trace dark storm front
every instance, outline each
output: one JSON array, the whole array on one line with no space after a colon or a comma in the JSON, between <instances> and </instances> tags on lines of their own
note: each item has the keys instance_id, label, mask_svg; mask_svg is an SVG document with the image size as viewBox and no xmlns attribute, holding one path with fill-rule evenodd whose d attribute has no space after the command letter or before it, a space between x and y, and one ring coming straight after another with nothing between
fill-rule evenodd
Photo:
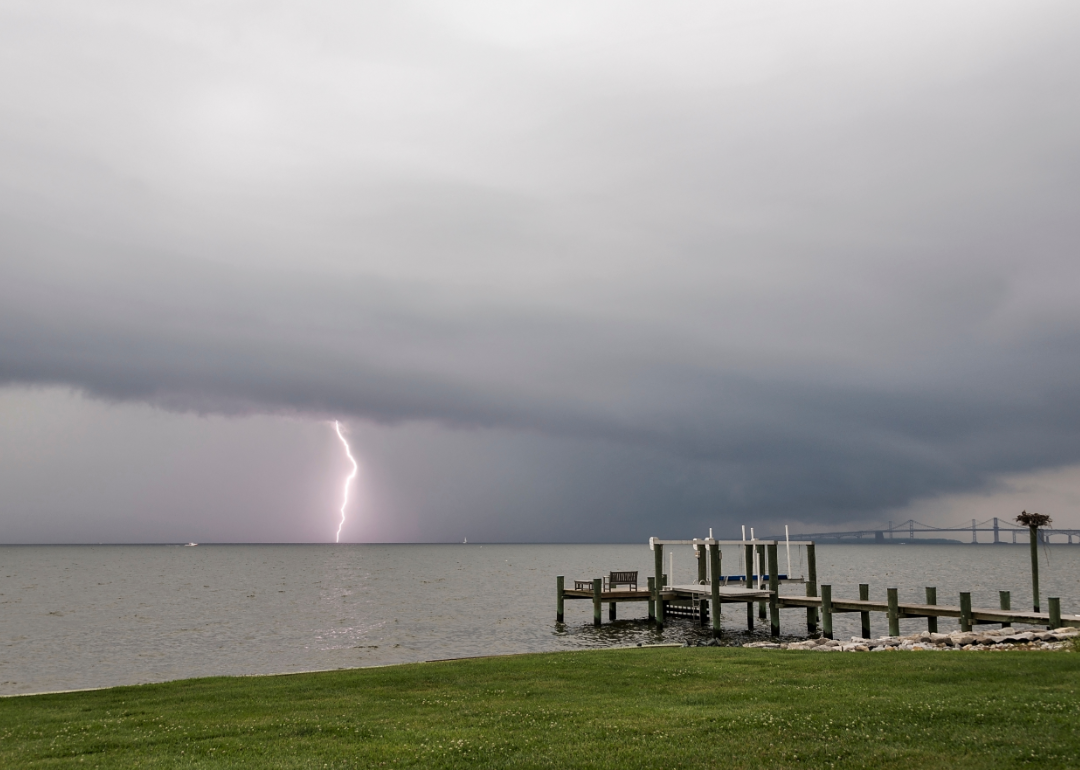
<instances>
[{"instance_id":1,"label":"dark storm front","mask_svg":"<svg viewBox=\"0 0 1080 770\"><path fill-rule=\"evenodd\" d=\"M622 545L452 545L0 546L0 693L13 693L106 686L201 676L258 674L377 665L455 657L704 639L709 632L692 619L671 618L661 630L647 621L646 604L627 605L617 621L595 628L589 602L568 602L563 624L553 620L553 575L587 579L616 569L651 574L653 557L646 544ZM975 606L996 606L999 588L1011 588L1014 607L1029 603L1027 547L991 546L817 546L818 582L831 584L834 596L857 596L859 583L872 584L872 599L884 600L886 586L899 586L900 601L919 601L931 575L941 596L970 592ZM1063 613L1080 610L1080 549L1063 545L1043 546L1043 594L1061 597ZM769 637L768 619L747 633L740 608L725 624L729 644ZM697 568L689 551L667 564L676 581L692 581ZM806 632L805 618L785 612L780 623L783 638L801 638ZM834 623L837 636L860 633L859 615L836 615ZM904 634L921 629L920 621L900 620ZM724 551L725 564L738 564L738 553ZM885 633L885 620L874 616L875 633ZM806 567L793 552L793 574Z\"/></svg>"}]
</instances>

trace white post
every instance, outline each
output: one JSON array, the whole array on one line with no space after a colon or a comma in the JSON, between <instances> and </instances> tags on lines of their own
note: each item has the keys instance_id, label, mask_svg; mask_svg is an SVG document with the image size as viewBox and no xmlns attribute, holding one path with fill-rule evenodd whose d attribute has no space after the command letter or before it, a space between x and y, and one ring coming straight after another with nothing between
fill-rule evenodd
<instances>
[{"instance_id":1,"label":"white post","mask_svg":"<svg viewBox=\"0 0 1080 770\"><path fill-rule=\"evenodd\" d=\"M741 545L739 549L740 553L740 563L741 563L744 576L749 574L745 558L745 548ZM746 529L745 525L742 525L742 540L744 544L746 540ZM1014 534L1014 543L1015 541L1015 532Z\"/></svg>"},{"instance_id":2,"label":"white post","mask_svg":"<svg viewBox=\"0 0 1080 770\"><path fill-rule=\"evenodd\" d=\"M750 541L752 545L752 549L753 575L757 576L758 583L758 587L760 590L760 566L756 546L754 545L755 539L754 528L750 527Z\"/></svg>"},{"instance_id":3,"label":"white post","mask_svg":"<svg viewBox=\"0 0 1080 770\"><path fill-rule=\"evenodd\" d=\"M675 584L674 574L673 567L673 555L674 557L673 550L669 552L669 565L668 586L674 586Z\"/></svg>"},{"instance_id":4,"label":"white post","mask_svg":"<svg viewBox=\"0 0 1080 770\"><path fill-rule=\"evenodd\" d=\"M790 545L789 526L785 524L785 535L787 559L787 573L788 579L791 579L791 564Z\"/></svg>"}]
</instances>

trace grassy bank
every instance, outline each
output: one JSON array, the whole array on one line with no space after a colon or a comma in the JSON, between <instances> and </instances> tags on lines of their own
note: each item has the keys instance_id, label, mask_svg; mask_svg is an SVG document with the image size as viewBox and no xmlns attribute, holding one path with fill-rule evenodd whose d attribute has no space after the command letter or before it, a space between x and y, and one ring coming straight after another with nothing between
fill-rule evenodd
<instances>
[{"instance_id":1,"label":"grassy bank","mask_svg":"<svg viewBox=\"0 0 1080 770\"><path fill-rule=\"evenodd\" d=\"M989 768L1080 765L1080 653L886 653L855 655L709 648L558 653L276 677L203 679L92 692L0 699L0 767L296 767L687 768L858 767Z\"/></svg>"}]
</instances>

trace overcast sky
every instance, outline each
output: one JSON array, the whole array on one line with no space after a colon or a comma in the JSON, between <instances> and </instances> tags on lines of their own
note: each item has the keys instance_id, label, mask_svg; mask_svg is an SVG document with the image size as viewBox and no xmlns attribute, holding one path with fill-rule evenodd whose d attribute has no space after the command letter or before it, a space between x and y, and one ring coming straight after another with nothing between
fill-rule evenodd
<instances>
[{"instance_id":1,"label":"overcast sky","mask_svg":"<svg viewBox=\"0 0 1080 770\"><path fill-rule=\"evenodd\" d=\"M915 515L924 521L1016 516L1018 505L1080 527L1080 5L1068 2L480 3L0 2L0 542L333 541L348 463L331 421L342 420L361 464L341 540L630 541L757 528L842 528Z\"/></svg>"}]
</instances>

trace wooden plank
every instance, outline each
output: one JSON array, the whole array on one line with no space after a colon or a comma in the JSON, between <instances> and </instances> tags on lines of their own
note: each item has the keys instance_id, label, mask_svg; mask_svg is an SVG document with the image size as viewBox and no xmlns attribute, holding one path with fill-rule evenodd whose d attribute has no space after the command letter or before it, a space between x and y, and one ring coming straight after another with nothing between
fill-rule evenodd
<instances>
[{"instance_id":1,"label":"wooden plank","mask_svg":"<svg viewBox=\"0 0 1080 770\"><path fill-rule=\"evenodd\" d=\"M641 591L633 593L613 592L601 592L601 600L606 601L617 601L621 602L632 601L646 602L650 600L649 592ZM591 600L593 597L593 593L589 591L578 591L571 589L565 589L564 596L564 600Z\"/></svg>"}]
</instances>

